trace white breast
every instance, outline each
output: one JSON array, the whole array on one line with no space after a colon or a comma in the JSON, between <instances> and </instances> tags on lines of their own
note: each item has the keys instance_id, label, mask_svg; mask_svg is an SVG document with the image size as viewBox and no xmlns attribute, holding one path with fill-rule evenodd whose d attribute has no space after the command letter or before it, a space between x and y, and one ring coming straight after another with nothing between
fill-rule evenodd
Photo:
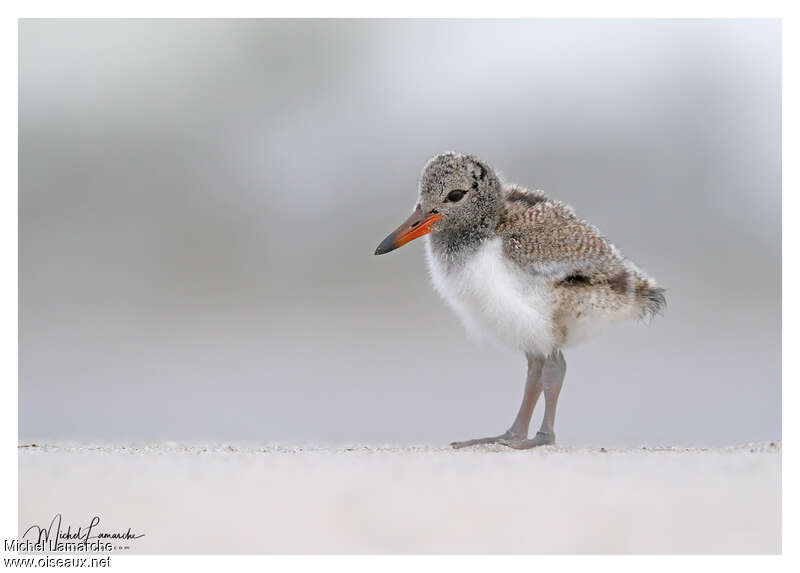
<instances>
[{"instance_id":1,"label":"white breast","mask_svg":"<svg viewBox=\"0 0 800 573\"><path fill-rule=\"evenodd\" d=\"M550 288L547 282L521 270L503 256L501 239L497 238L485 241L479 250L462 264L449 269L433 251L430 240L426 240L426 251L429 268L435 289L459 316L470 334L479 339L484 335L489 335L512 347L528 352L550 353L554 345Z\"/></svg>"}]
</instances>

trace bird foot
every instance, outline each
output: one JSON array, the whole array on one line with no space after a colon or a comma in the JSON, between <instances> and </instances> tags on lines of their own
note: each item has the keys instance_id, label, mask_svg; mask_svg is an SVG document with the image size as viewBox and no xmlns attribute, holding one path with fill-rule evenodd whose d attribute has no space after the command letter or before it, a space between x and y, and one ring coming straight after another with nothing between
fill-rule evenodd
<instances>
[{"instance_id":1,"label":"bird foot","mask_svg":"<svg viewBox=\"0 0 800 573\"><path fill-rule=\"evenodd\" d=\"M496 443L509 447L522 450L544 445L550 445L555 444L555 434L551 433L537 432L536 436L531 439L518 438L504 439L499 439Z\"/></svg>"},{"instance_id":2,"label":"bird foot","mask_svg":"<svg viewBox=\"0 0 800 573\"><path fill-rule=\"evenodd\" d=\"M497 436L474 439L463 441L451 442L451 446L455 449L460 449L466 447L478 445L503 443L505 441L519 441L524 439L525 437L507 430L504 434Z\"/></svg>"}]
</instances>

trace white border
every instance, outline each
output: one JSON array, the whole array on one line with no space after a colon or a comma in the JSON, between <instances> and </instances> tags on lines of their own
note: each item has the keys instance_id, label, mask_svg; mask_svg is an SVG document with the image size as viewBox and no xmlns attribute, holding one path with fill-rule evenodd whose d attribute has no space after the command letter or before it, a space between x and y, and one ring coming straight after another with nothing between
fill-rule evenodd
<instances>
[{"instance_id":1,"label":"white border","mask_svg":"<svg viewBox=\"0 0 800 573\"><path fill-rule=\"evenodd\" d=\"M490 2L471 0L407 0L400 2L370 2L363 0L339 0L335 3L321 0L299 0L292 2L266 2L254 0L228 0L224 3L207 0L150 0L106 2L99 0L75 0L68 2L53 0L18 0L4 3L4 8L11 18L307 18L517 18L525 17L536 18L786 18L791 11L792 2L785 0L762 0L758 2L743 0L677 0L657 2L643 2L632 0L607 0L600 3L589 0L563 0L559 2L523 2L519 0L494 0Z\"/></svg>"},{"instance_id":2,"label":"white border","mask_svg":"<svg viewBox=\"0 0 800 573\"><path fill-rule=\"evenodd\" d=\"M255 1L197 2L175 2L143 0L136 2L67 1L4 2L0 41L2 48L2 111L1 117L3 194L0 251L7 274L2 282L2 340L0 365L5 383L0 402L0 429L2 437L2 471L0 482L0 537L15 537L17 523L17 447L17 36L17 18L82 17L521 17L695 17L783 17L783 157L798 157L796 103L800 98L797 87L798 66L797 49L799 28L789 2L764 1L756 2L731 1L727 2L674 1L658 6L654 3L607 0L603 2L580 1L537 4L496 0L492 2L456 1L435 3L412 0L391 5L343 0L336 2L296 2L271 5ZM114 570L166 570L186 566L198 571L215 571L223 567L261 571L273 565L288 571L343 567L350 571L371 570L405 571L410 568L439 569L452 566L465 571L484 571L489 567L503 567L503 572L541 567L611 568L624 571L724 568L728 571L758 568L788 569L797 557L796 543L783 544L784 557L582 557L578 556L462 557L368 557L172 556L112 556ZM783 290L785 294L783 312L783 380L784 424L783 428L784 540L798 539L796 484L800 482L797 470L796 425L792 415L797 399L797 339L793 328L798 310L793 288L797 274L797 169L789 160L783 164L783 188L789 191L783 195Z\"/></svg>"},{"instance_id":3,"label":"white border","mask_svg":"<svg viewBox=\"0 0 800 573\"><path fill-rule=\"evenodd\" d=\"M0 496L0 535L3 539L16 537L18 508L17 433L18 378L17 373L18 339L17 322L17 248L18 244L17 223L18 212L17 203L17 126L17 24L13 18L3 18L0 22L0 40L2 69L2 88L0 92L0 131L2 135L0 153L2 172L3 205L0 209L0 253L4 274L0 284L2 291L0 311L1 326L0 333L0 378L3 382L2 395L0 402L0 469L0 489L9 495Z\"/></svg>"}]
</instances>

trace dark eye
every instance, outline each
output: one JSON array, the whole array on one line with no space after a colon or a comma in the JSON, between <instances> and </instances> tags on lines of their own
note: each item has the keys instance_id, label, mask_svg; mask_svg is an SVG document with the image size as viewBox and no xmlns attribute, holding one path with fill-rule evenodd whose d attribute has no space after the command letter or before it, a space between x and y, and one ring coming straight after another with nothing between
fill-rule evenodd
<instances>
[{"instance_id":1,"label":"dark eye","mask_svg":"<svg viewBox=\"0 0 800 573\"><path fill-rule=\"evenodd\" d=\"M464 196L465 195L465 191L461 190L452 190L447 196L447 200L453 202L457 202L461 200Z\"/></svg>"}]
</instances>

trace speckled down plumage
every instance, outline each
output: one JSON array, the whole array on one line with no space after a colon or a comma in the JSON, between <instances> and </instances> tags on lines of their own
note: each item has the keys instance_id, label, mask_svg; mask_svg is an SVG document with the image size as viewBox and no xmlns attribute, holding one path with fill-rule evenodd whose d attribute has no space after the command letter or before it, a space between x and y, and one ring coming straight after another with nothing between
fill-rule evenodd
<instances>
[{"instance_id":1,"label":"speckled down plumage","mask_svg":"<svg viewBox=\"0 0 800 573\"><path fill-rule=\"evenodd\" d=\"M619 250L592 225L576 216L572 208L562 202L550 199L540 191L528 192L514 184L504 188L504 210L496 229L497 234L503 238L503 253L521 267L534 273L550 277L553 286L554 322L562 328L574 327L586 313L617 315L621 318L647 319L661 311L666 303L663 291L650 277L629 260L625 259ZM567 342L568 331L558 334L562 343ZM603 320L601 316L595 316L595 320Z\"/></svg>"},{"instance_id":2,"label":"speckled down plumage","mask_svg":"<svg viewBox=\"0 0 800 573\"><path fill-rule=\"evenodd\" d=\"M625 319L642 320L659 313L665 305L664 292L656 282L630 261L592 225L576 216L571 207L538 191L529 191L519 185L503 183L491 167L472 156L449 153L434 157L425 167L420 182L420 204L423 209L442 210L443 219L427 241L428 262L435 288L462 319L469 331L475 334L487 331L507 344L529 351L547 354L558 348L583 341L614 322ZM441 199L450 189L469 189L469 198L457 206L450 206Z\"/></svg>"}]
</instances>

